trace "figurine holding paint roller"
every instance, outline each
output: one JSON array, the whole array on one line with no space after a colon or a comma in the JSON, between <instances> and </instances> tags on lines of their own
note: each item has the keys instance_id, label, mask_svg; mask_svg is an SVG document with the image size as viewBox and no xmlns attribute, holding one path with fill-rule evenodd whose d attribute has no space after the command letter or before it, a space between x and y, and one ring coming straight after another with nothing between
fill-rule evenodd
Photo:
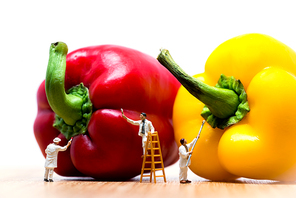
<instances>
[{"instance_id":1,"label":"figurine holding paint roller","mask_svg":"<svg viewBox=\"0 0 296 198\"><path fill-rule=\"evenodd\" d=\"M187 142L184 138L180 140L181 145L179 148L179 157L180 155L179 164L180 169L179 174L179 179L181 184L190 183L192 182L188 180L187 177L188 166L190 166L192 153L196 143L200 136L201 131L205 122L205 119L202 123L201 127L197 136L191 143L187 144ZM192 150L190 152L189 150L192 146Z\"/></svg>"}]
</instances>

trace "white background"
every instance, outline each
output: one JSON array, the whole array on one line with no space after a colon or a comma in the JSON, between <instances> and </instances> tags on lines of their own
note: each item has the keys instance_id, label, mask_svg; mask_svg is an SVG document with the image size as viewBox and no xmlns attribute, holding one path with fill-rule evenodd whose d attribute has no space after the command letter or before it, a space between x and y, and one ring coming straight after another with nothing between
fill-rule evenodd
<instances>
[{"instance_id":1,"label":"white background","mask_svg":"<svg viewBox=\"0 0 296 198\"><path fill-rule=\"evenodd\" d=\"M160 48L168 49L176 61L185 71L191 75L203 72L205 62L212 51L221 43L235 36L248 33L260 33L267 34L281 41L296 51L296 15L294 1L270 1L250 0L246 1L236 0L221 0L217 1L207 0L151 0L147 1L135 0L119 0L97 1L85 0L81 1L73 0L56 0L46 1L20 0L12 1L1 1L0 6L0 47L1 113L0 166L21 167L31 166L43 167L44 159L40 151L33 134L33 124L37 112L36 93L39 86L45 77L50 44L59 41L65 42L68 46L69 52L82 47L104 44L116 44L136 49L157 58Z\"/></svg>"}]
</instances>

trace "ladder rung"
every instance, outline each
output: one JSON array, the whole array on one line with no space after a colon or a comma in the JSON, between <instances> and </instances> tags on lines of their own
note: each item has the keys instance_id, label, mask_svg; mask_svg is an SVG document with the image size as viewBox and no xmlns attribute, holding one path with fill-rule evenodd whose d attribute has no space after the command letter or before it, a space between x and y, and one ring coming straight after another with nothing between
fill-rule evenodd
<instances>
[{"instance_id":1,"label":"ladder rung","mask_svg":"<svg viewBox=\"0 0 296 198\"><path fill-rule=\"evenodd\" d=\"M151 170L152 172L155 171L159 171L164 169L162 168L157 168L152 170L151 168L145 168L142 170Z\"/></svg>"},{"instance_id":2,"label":"ladder rung","mask_svg":"<svg viewBox=\"0 0 296 198\"><path fill-rule=\"evenodd\" d=\"M144 163L146 164L151 164L153 162L150 161L146 162ZM161 164L163 162L159 161L161 162L154 162L156 164Z\"/></svg>"},{"instance_id":3,"label":"ladder rung","mask_svg":"<svg viewBox=\"0 0 296 198\"><path fill-rule=\"evenodd\" d=\"M150 175L142 175L142 177L150 177Z\"/></svg>"},{"instance_id":4,"label":"ladder rung","mask_svg":"<svg viewBox=\"0 0 296 198\"><path fill-rule=\"evenodd\" d=\"M158 141L152 141L149 143L158 143Z\"/></svg>"},{"instance_id":5,"label":"ladder rung","mask_svg":"<svg viewBox=\"0 0 296 198\"><path fill-rule=\"evenodd\" d=\"M154 176L157 177L164 177L164 175L157 175L159 176Z\"/></svg>"},{"instance_id":6,"label":"ladder rung","mask_svg":"<svg viewBox=\"0 0 296 198\"><path fill-rule=\"evenodd\" d=\"M162 155L156 154L158 155L154 155L154 157L160 157ZM146 157L151 157L153 155L146 155Z\"/></svg>"}]
</instances>

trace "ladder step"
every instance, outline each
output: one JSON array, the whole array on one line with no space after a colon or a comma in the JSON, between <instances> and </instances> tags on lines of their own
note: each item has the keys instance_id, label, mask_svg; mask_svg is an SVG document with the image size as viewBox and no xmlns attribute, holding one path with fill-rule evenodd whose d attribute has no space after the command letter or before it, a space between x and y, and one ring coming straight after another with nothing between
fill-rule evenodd
<instances>
[{"instance_id":1,"label":"ladder step","mask_svg":"<svg viewBox=\"0 0 296 198\"><path fill-rule=\"evenodd\" d=\"M153 150L159 150L161 149L159 148L153 148ZM152 150L151 148L147 148L147 150Z\"/></svg>"},{"instance_id":2,"label":"ladder step","mask_svg":"<svg viewBox=\"0 0 296 198\"><path fill-rule=\"evenodd\" d=\"M157 164L162 163L162 161L155 161L153 162ZM152 161L147 161L144 163L152 163Z\"/></svg>"},{"instance_id":3,"label":"ladder step","mask_svg":"<svg viewBox=\"0 0 296 198\"><path fill-rule=\"evenodd\" d=\"M162 155L156 154L158 155L154 155L154 157L160 157ZM146 155L146 157L151 157L153 155Z\"/></svg>"},{"instance_id":4,"label":"ladder step","mask_svg":"<svg viewBox=\"0 0 296 198\"><path fill-rule=\"evenodd\" d=\"M158 168L154 169L154 171L158 171L163 170L163 168ZM142 170L149 170L153 171L151 168L145 168Z\"/></svg>"}]
</instances>

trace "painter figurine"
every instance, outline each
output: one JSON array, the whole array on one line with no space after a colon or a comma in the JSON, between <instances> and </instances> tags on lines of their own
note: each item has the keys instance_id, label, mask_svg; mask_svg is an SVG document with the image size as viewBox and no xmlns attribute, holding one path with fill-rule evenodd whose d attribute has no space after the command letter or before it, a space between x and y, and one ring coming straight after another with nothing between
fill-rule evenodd
<instances>
[{"instance_id":1,"label":"painter figurine","mask_svg":"<svg viewBox=\"0 0 296 198\"><path fill-rule=\"evenodd\" d=\"M57 166L57 162L58 152L61 151L65 151L71 145L72 139L70 140L66 146L62 147L58 145L61 140L60 138L56 137L53 141L53 143L49 144L46 149L45 152L47 156L46 155L45 168L44 181L49 182L53 182L53 174L54 168L58 167Z\"/></svg>"},{"instance_id":2,"label":"painter figurine","mask_svg":"<svg viewBox=\"0 0 296 198\"><path fill-rule=\"evenodd\" d=\"M139 130L138 135L142 137L142 141L143 153L142 158L145 154L145 148L147 140L148 132L154 133L154 128L151 121L150 121L146 119L146 115L145 113L141 113L140 116L140 120L136 121L130 119L125 116L123 112L123 109L121 109L122 113L122 117L128 121L126 122L128 122L134 125L139 125Z\"/></svg>"},{"instance_id":3,"label":"painter figurine","mask_svg":"<svg viewBox=\"0 0 296 198\"><path fill-rule=\"evenodd\" d=\"M179 175L179 179L181 184L190 183L192 182L187 179L187 176L188 168L186 165L188 159L190 154L192 154L192 151L189 151L189 150L193 145L198 138L195 138L191 143L187 144L187 142L185 139L181 139L180 141L181 145L179 148L179 157L180 155L179 162L179 168L180 166ZM188 166L190 165L191 161L191 159L188 163Z\"/></svg>"}]
</instances>

